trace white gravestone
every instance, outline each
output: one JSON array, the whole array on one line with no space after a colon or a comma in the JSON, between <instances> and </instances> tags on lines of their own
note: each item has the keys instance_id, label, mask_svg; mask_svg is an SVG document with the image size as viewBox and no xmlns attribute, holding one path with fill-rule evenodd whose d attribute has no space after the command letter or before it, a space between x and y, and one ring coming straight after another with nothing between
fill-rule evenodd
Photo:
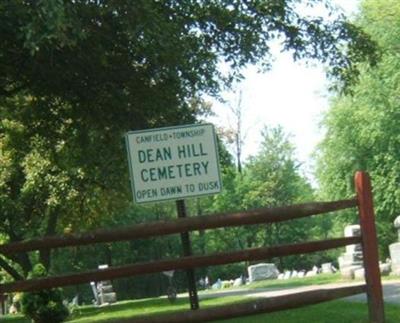
<instances>
[{"instance_id":1,"label":"white gravestone","mask_svg":"<svg viewBox=\"0 0 400 323\"><path fill-rule=\"evenodd\" d=\"M397 216L394 222L394 227L398 230L399 238L398 242L389 245L389 248L391 260L391 269L393 274L396 275L400 275L400 216Z\"/></svg>"},{"instance_id":2,"label":"white gravestone","mask_svg":"<svg viewBox=\"0 0 400 323\"><path fill-rule=\"evenodd\" d=\"M243 285L243 278L241 277L237 278L236 278L233 283L233 286L236 287Z\"/></svg>"},{"instance_id":3,"label":"white gravestone","mask_svg":"<svg viewBox=\"0 0 400 323\"><path fill-rule=\"evenodd\" d=\"M251 282L260 280L271 279L277 279L279 272L275 264L271 263L259 263L261 264L253 265L248 267L248 271L249 281Z\"/></svg>"},{"instance_id":4,"label":"white gravestone","mask_svg":"<svg viewBox=\"0 0 400 323\"><path fill-rule=\"evenodd\" d=\"M348 279L354 279L354 271L363 267L363 258L361 246L360 244L354 244L346 246L346 252L341 255L338 259L339 266L340 268L340 272L342 277ZM357 225L349 225L345 227L344 232L345 237L351 237L360 236L361 232L360 225L356 224Z\"/></svg>"},{"instance_id":5,"label":"white gravestone","mask_svg":"<svg viewBox=\"0 0 400 323\"><path fill-rule=\"evenodd\" d=\"M283 279L286 280L291 278L291 271L285 271Z\"/></svg>"},{"instance_id":6,"label":"white gravestone","mask_svg":"<svg viewBox=\"0 0 400 323\"><path fill-rule=\"evenodd\" d=\"M323 274L330 274L334 273L334 271L332 267L332 263L328 262L330 263L323 263L321 266L321 270Z\"/></svg>"},{"instance_id":7,"label":"white gravestone","mask_svg":"<svg viewBox=\"0 0 400 323\"><path fill-rule=\"evenodd\" d=\"M365 272L364 268L360 268L354 271L354 278L357 279L364 279L365 277Z\"/></svg>"}]
</instances>

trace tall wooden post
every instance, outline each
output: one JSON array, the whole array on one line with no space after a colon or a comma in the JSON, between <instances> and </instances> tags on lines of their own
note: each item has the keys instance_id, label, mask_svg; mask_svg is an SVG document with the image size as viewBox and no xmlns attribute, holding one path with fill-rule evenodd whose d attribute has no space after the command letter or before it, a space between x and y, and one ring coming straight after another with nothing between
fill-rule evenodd
<instances>
[{"instance_id":1,"label":"tall wooden post","mask_svg":"<svg viewBox=\"0 0 400 323\"><path fill-rule=\"evenodd\" d=\"M197 292L195 275L194 273L194 269L187 269L187 275L189 294L190 305L192 310L196 310L199 308L199 304ZM191 256L192 254L190 239L188 231L181 233L181 239L183 247L183 252L184 256ZM177 200L176 203L177 208L178 218L184 218L187 216L185 203L184 200Z\"/></svg>"},{"instance_id":2,"label":"tall wooden post","mask_svg":"<svg viewBox=\"0 0 400 323\"><path fill-rule=\"evenodd\" d=\"M370 179L367 173L359 171L355 175L355 185L357 196L361 231L362 239L363 259L364 264L367 289L367 294L369 313L370 322L379 323L384 323L384 308L382 288L379 264L377 237L375 225L375 219L373 205L372 192Z\"/></svg>"}]
</instances>

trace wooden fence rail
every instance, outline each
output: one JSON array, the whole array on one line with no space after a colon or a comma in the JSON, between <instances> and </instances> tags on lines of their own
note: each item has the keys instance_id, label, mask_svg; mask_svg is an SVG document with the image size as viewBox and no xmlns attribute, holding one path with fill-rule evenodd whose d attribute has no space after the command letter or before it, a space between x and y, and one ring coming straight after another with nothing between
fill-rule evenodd
<instances>
[{"instance_id":1,"label":"wooden fence rail","mask_svg":"<svg viewBox=\"0 0 400 323\"><path fill-rule=\"evenodd\" d=\"M260 208L243 212L229 213L222 213L210 215L164 221L160 221L149 223L144 223L117 229L109 230L98 230L91 232L80 234L74 234L62 236L56 236L11 243L0 245L0 253L9 255L20 252L49 249L72 246L77 246L100 243L132 240L179 233L191 231L265 223L270 223L286 221L330 212L357 206L357 199L351 199L328 202L319 202L300 204L290 206L273 208Z\"/></svg>"},{"instance_id":2,"label":"wooden fence rail","mask_svg":"<svg viewBox=\"0 0 400 323\"><path fill-rule=\"evenodd\" d=\"M194 311L188 311L162 315L152 316L113 320L108 323L173 323L204 322L259 314L301 307L320 303L361 293L365 293L366 289L366 284L328 289L322 287L318 290L306 291L293 294L288 294L243 302L230 305L219 306L214 308L201 309Z\"/></svg>"},{"instance_id":3,"label":"wooden fence rail","mask_svg":"<svg viewBox=\"0 0 400 323\"><path fill-rule=\"evenodd\" d=\"M211 255L183 257L179 259L155 261L115 267L76 274L20 281L0 285L0 294L19 291L36 291L48 288L67 286L85 283L92 281L108 280L125 277L161 272L171 270L180 270L199 267L220 265L244 261L261 260L276 257L308 253L336 248L361 242L361 237L348 237L328 240L286 245L281 245L273 247L248 249Z\"/></svg>"}]
</instances>

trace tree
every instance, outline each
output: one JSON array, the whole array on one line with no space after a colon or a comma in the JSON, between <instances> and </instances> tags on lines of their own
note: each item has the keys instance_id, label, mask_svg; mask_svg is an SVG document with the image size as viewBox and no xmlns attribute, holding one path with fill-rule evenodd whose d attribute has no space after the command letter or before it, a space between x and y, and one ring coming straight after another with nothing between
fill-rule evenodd
<instances>
[{"instance_id":1,"label":"tree","mask_svg":"<svg viewBox=\"0 0 400 323\"><path fill-rule=\"evenodd\" d=\"M93 1L82 0L72 1L53 0L45 1L6 0L0 3L0 58L0 145L1 149L0 184L0 232L10 242L67 231L78 231L99 225L102 221L127 207L130 198L123 135L126 131L157 126L194 122L197 110L191 104L203 93L217 94L220 88L240 76L240 68L249 63L261 62L266 67L272 62L269 53L270 42L278 37L282 43L283 49L292 51L296 59L320 60L331 66L331 73L347 81L357 67L348 59L376 61L374 46L367 35L341 17L330 21L302 16L297 10L297 1L201 1L149 1L145 0ZM14 257L0 258L0 265L17 279L27 275L36 259L24 253ZM220 61L226 62L233 70L228 76L223 76L217 68ZM50 252L40 251L40 260L47 268L51 265ZM323 1L309 0L307 4L312 5Z\"/></svg>"},{"instance_id":2,"label":"tree","mask_svg":"<svg viewBox=\"0 0 400 323\"><path fill-rule=\"evenodd\" d=\"M229 105L230 114L233 118L233 125L229 124L228 126L223 126L218 129L220 135L226 142L228 146L230 146L234 153L237 167L237 170L241 175L242 171L242 160L243 146L246 136L245 132L243 128L243 117L242 94L241 89L235 101L234 105Z\"/></svg>"},{"instance_id":3,"label":"tree","mask_svg":"<svg viewBox=\"0 0 400 323\"><path fill-rule=\"evenodd\" d=\"M262 142L259 152L249 160L245 166L242 175L232 172L225 185L229 187L215 198L215 204L223 210L242 210L263 207L274 207L309 201L313 199L313 191L310 185L300 172L300 165L294 155L294 148L289 139L281 127L272 128L265 127L262 133ZM224 233L216 232L210 234L210 240L214 239L226 245L218 249L241 249L250 248L262 245L272 245L302 241L315 235L313 219L300 220L264 225L247 226L230 229L223 229ZM294 262L280 259L280 265L282 269ZM214 233L216 238L211 238Z\"/></svg>"},{"instance_id":4,"label":"tree","mask_svg":"<svg viewBox=\"0 0 400 323\"><path fill-rule=\"evenodd\" d=\"M320 146L318 161L318 176L324 195L330 198L341 198L354 196L353 174L357 170L364 170L369 172L372 178L381 255L385 257L388 253L387 246L395 240L395 231L392 224L400 209L399 171L400 167L400 130L398 126L400 119L399 111L400 107L398 98L400 61L398 56L400 25L399 21L400 13L400 4L396 1L386 1L364 0L358 23L375 38L381 48L382 56L381 61L375 68L371 69L362 65L359 83L351 87L351 94L334 96L331 107L324 117L323 124L326 129L326 135ZM341 232L344 226L357 220L354 212L344 217L342 221L335 222Z\"/></svg>"}]
</instances>

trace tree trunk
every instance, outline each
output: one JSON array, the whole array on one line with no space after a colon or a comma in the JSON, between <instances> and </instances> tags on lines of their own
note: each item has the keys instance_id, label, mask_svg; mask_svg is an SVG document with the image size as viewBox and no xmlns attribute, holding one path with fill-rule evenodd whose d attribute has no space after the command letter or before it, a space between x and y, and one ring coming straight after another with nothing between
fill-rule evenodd
<instances>
[{"instance_id":1,"label":"tree trunk","mask_svg":"<svg viewBox=\"0 0 400 323\"><path fill-rule=\"evenodd\" d=\"M0 256L0 267L4 269L13 279L17 281L19 280L23 280L25 278L21 275L11 266L2 258Z\"/></svg>"},{"instance_id":2,"label":"tree trunk","mask_svg":"<svg viewBox=\"0 0 400 323\"><path fill-rule=\"evenodd\" d=\"M48 220L45 237L46 236L50 236L55 235L56 231L56 227L58 218L58 210L54 210L54 211L50 213ZM48 249L44 250L40 250L40 254L39 259L40 262L46 269L48 271L50 270L51 262L51 249Z\"/></svg>"},{"instance_id":3,"label":"tree trunk","mask_svg":"<svg viewBox=\"0 0 400 323\"><path fill-rule=\"evenodd\" d=\"M20 265L23 271L25 278L32 269L32 264L28 255L28 253L24 252L22 252L15 255L6 256L8 257L8 258L17 263ZM12 229L8 230L8 235L10 239L10 242L17 242L22 240Z\"/></svg>"}]
</instances>

